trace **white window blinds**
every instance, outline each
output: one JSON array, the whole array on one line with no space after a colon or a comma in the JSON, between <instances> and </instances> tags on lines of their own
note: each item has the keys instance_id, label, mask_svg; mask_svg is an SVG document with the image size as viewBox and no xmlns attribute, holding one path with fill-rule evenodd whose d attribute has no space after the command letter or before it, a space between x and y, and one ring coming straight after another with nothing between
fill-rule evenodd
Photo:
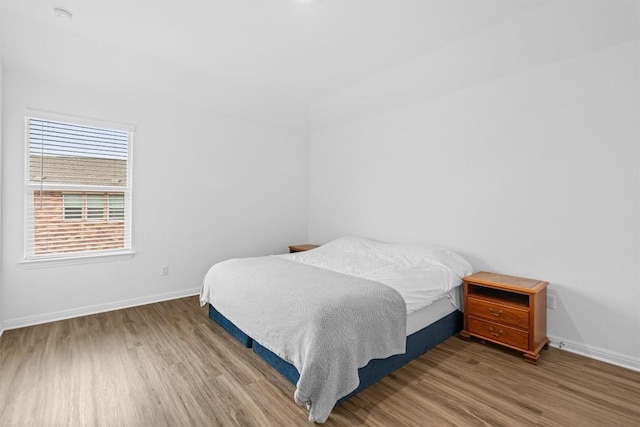
<instances>
[{"instance_id":1,"label":"white window blinds","mask_svg":"<svg viewBox=\"0 0 640 427\"><path fill-rule=\"evenodd\" d=\"M68 121L54 120L37 117L27 117L26 202L25 259L64 257L131 251L131 131L127 129L118 129L89 126Z\"/></svg>"}]
</instances>

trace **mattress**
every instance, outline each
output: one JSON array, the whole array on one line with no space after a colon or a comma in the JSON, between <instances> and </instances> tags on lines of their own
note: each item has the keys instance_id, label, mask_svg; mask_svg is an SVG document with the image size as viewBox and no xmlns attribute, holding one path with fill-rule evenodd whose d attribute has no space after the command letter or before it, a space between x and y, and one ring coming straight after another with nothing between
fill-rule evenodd
<instances>
[{"instance_id":1,"label":"mattress","mask_svg":"<svg viewBox=\"0 0 640 427\"><path fill-rule=\"evenodd\" d=\"M449 297L445 296L437 300L431 304L407 315L406 330L406 337L432 324L450 314L458 310Z\"/></svg>"}]
</instances>

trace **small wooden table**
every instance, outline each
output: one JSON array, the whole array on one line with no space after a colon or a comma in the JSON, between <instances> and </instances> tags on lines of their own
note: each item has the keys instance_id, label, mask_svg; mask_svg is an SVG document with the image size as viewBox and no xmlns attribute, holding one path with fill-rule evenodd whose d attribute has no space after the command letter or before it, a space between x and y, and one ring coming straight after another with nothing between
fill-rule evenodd
<instances>
[{"instance_id":1,"label":"small wooden table","mask_svg":"<svg viewBox=\"0 0 640 427\"><path fill-rule=\"evenodd\" d=\"M301 244L299 245L293 245L289 246L289 249L290 253L302 252L305 251L313 249L318 247L320 245L306 244Z\"/></svg>"},{"instance_id":2,"label":"small wooden table","mask_svg":"<svg viewBox=\"0 0 640 427\"><path fill-rule=\"evenodd\" d=\"M486 272L479 272L463 278L464 296L464 327L459 336L467 341L472 336L523 352L524 359L533 364L537 363L541 349L548 349L549 341L546 335L546 290L548 282Z\"/></svg>"}]
</instances>

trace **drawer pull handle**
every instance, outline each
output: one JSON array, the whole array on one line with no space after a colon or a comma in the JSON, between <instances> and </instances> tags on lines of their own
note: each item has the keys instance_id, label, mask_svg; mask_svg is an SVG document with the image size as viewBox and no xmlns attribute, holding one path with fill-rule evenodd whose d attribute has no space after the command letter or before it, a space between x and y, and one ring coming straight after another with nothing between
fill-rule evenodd
<instances>
[{"instance_id":1,"label":"drawer pull handle","mask_svg":"<svg viewBox=\"0 0 640 427\"><path fill-rule=\"evenodd\" d=\"M489 309L490 313L494 316L499 317L503 314L503 311L501 310L496 311L491 307L489 307Z\"/></svg>"},{"instance_id":2,"label":"drawer pull handle","mask_svg":"<svg viewBox=\"0 0 640 427\"><path fill-rule=\"evenodd\" d=\"M494 327L489 327L490 334L496 337L498 337L502 335L503 334L503 330L499 330L499 332L495 332L493 328Z\"/></svg>"}]
</instances>

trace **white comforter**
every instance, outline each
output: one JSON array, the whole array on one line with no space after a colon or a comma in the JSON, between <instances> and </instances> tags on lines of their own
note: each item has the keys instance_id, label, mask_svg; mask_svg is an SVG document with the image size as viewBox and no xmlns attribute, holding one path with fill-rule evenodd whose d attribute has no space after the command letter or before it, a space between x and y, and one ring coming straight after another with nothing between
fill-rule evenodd
<instances>
[{"instance_id":1,"label":"white comforter","mask_svg":"<svg viewBox=\"0 0 640 427\"><path fill-rule=\"evenodd\" d=\"M344 237L330 242L318 248L309 251L283 255L280 256L297 262L315 266L381 283L391 287L400 293L405 300L408 314L427 306L446 294L457 309L461 309L457 296L452 290L461 284L461 278L472 273L472 266L460 255L448 249L440 247L381 243L358 237Z\"/></svg>"},{"instance_id":2,"label":"white comforter","mask_svg":"<svg viewBox=\"0 0 640 427\"><path fill-rule=\"evenodd\" d=\"M309 410L309 421L324 422L338 400L357 388L359 384L358 369L374 359L405 353L406 307L402 296L392 288L379 283L292 261L276 256L266 257L228 260L214 265L206 275L200 295L201 304L210 303L223 315L259 343L296 367L300 374L294 398L298 404L306 404Z\"/></svg>"}]
</instances>

